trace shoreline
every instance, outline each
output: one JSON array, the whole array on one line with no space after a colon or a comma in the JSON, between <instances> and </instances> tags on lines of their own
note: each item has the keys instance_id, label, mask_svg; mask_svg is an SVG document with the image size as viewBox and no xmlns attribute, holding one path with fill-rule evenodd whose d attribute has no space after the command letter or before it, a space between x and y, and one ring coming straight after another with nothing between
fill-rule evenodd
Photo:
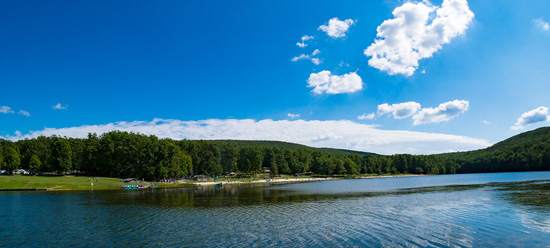
<instances>
[{"instance_id":1,"label":"shoreline","mask_svg":"<svg viewBox=\"0 0 550 248\"><path fill-rule=\"evenodd\" d=\"M287 182L289 183L304 182L319 181L334 180L338 180L340 179L330 178L290 178L288 179L266 179L251 181L235 181L227 182L229 181L207 182L194 182L193 185L199 186L216 185L220 183L224 185L229 184L243 184L264 183L283 183Z\"/></svg>"},{"instance_id":2,"label":"shoreline","mask_svg":"<svg viewBox=\"0 0 550 248\"><path fill-rule=\"evenodd\" d=\"M191 184L198 186L203 186L216 185L221 183L222 185L233 184L242 184L265 183L289 183L310 182L317 181L340 180L344 180L349 178L337 178L327 177L329 178L299 178L277 179L266 179L251 181L235 181L227 182L229 181L207 182L195 182ZM406 175L394 175L372 176L366 176L355 178L350 178L351 179L365 179L386 178L409 177L424 176L428 176L428 174L408 174Z\"/></svg>"},{"instance_id":3,"label":"shoreline","mask_svg":"<svg viewBox=\"0 0 550 248\"><path fill-rule=\"evenodd\" d=\"M122 189L118 182L121 179L105 178L100 178L102 183L99 184L95 187L88 185L88 180L76 183L72 182L62 182L62 180L72 180L69 178L76 178L73 176L65 177L61 177L49 178L49 179L55 179L56 182L49 182L50 185L42 185L40 186L34 183L30 184L24 183L25 184L12 187L0 188L0 192L15 191L68 191L91 190L113 190ZM214 182L213 181L205 182L176 181L176 183L154 183L160 188L174 188L210 186L220 184L224 185L231 184L244 184L277 183L297 183L334 180L355 179L391 178L398 177L427 176L427 174L422 175L412 174L407 174L405 175L392 175L370 176L363 176L352 178L331 177L307 178L289 178L267 179L263 179L251 181L226 181L222 177L222 181ZM15 176L14 178L23 179L27 181L43 180L48 178Z\"/></svg>"},{"instance_id":4,"label":"shoreline","mask_svg":"<svg viewBox=\"0 0 550 248\"><path fill-rule=\"evenodd\" d=\"M385 176L387 175L381 176L368 176L357 178L360 179L365 179L382 178L387 178L404 177L411 177L424 176L428 176L431 174L408 174L404 175L391 175Z\"/></svg>"}]
</instances>

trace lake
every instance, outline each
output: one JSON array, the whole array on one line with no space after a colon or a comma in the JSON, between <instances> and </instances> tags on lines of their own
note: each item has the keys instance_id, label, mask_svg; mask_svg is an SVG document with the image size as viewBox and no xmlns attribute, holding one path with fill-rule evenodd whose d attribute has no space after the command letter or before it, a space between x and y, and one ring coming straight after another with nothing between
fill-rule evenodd
<instances>
[{"instance_id":1,"label":"lake","mask_svg":"<svg viewBox=\"0 0 550 248\"><path fill-rule=\"evenodd\" d=\"M518 173L497 173L323 181L292 184L265 184L229 185L219 189L213 186L205 187L167 189L49 192L0 192L0 247L63 247L67 246L86 247L329 247L518 247L550 247L550 172L523 172Z\"/></svg>"}]
</instances>

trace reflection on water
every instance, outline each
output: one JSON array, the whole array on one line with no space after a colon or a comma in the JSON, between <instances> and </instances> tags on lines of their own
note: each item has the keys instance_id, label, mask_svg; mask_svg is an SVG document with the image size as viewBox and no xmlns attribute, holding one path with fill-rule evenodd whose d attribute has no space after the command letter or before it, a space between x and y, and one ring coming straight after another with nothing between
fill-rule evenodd
<instances>
[{"instance_id":1,"label":"reflection on water","mask_svg":"<svg viewBox=\"0 0 550 248\"><path fill-rule=\"evenodd\" d=\"M504 187L498 190L502 191L506 191L506 198L514 203L525 207L529 207L534 210L538 211L542 211L548 213L550 212L550 181L546 180L539 181L533 181L513 183L503 186Z\"/></svg>"},{"instance_id":2,"label":"reflection on water","mask_svg":"<svg viewBox=\"0 0 550 248\"><path fill-rule=\"evenodd\" d=\"M38 243L47 246L130 246L227 247L258 246L309 247L325 246L346 247L400 246L417 247L433 246L442 247L505 247L509 246L548 247L550 238L550 173L498 173L498 174L442 176L404 179L345 180L285 185L228 185L219 189L212 187L123 191L0 193L0 218L6 225L0 225L0 244L8 246L31 246Z\"/></svg>"},{"instance_id":3,"label":"reflection on water","mask_svg":"<svg viewBox=\"0 0 550 248\"><path fill-rule=\"evenodd\" d=\"M550 233L550 181L545 180L543 181L539 181L521 182L508 185L497 190L506 192L503 196L504 198L517 206L517 211L522 223L525 227L547 233Z\"/></svg>"}]
</instances>

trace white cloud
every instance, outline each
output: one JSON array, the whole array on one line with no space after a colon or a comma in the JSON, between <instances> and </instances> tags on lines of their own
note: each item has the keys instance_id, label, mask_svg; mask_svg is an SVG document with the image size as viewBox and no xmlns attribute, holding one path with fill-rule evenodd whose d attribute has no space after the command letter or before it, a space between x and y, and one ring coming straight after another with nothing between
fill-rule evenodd
<instances>
[{"instance_id":1,"label":"white cloud","mask_svg":"<svg viewBox=\"0 0 550 248\"><path fill-rule=\"evenodd\" d=\"M481 123L484 123L482 124L487 125L491 124L492 123L486 120L482 120Z\"/></svg>"},{"instance_id":2,"label":"white cloud","mask_svg":"<svg viewBox=\"0 0 550 248\"><path fill-rule=\"evenodd\" d=\"M301 37L302 42L303 41L305 41L309 40L314 39L314 36L304 35L306 36Z\"/></svg>"},{"instance_id":3,"label":"white cloud","mask_svg":"<svg viewBox=\"0 0 550 248\"><path fill-rule=\"evenodd\" d=\"M419 103L411 101L412 102L407 102L403 103L395 104L390 105L386 103L379 105L377 111L378 115L382 115L388 113L392 113L394 118L397 119L401 119L409 117L416 113L422 107Z\"/></svg>"},{"instance_id":4,"label":"white cloud","mask_svg":"<svg viewBox=\"0 0 550 248\"><path fill-rule=\"evenodd\" d=\"M544 31L548 31L550 30L550 26L548 22L546 22L542 19L540 18L536 18L538 19L533 19L533 23L535 26L535 27L540 29Z\"/></svg>"},{"instance_id":5,"label":"white cloud","mask_svg":"<svg viewBox=\"0 0 550 248\"><path fill-rule=\"evenodd\" d=\"M322 63L320 59L315 57L312 57L317 55L321 52L320 51L319 49L315 49L312 53L313 54L309 55L301 54L300 56L294 57L290 60L293 62L297 62L297 61L305 59L305 60L309 60L316 65L318 65L321 63Z\"/></svg>"},{"instance_id":6,"label":"white cloud","mask_svg":"<svg viewBox=\"0 0 550 248\"><path fill-rule=\"evenodd\" d=\"M310 140L313 142L329 141L330 140L342 139L344 137L333 134L323 134L319 136L312 139Z\"/></svg>"},{"instance_id":7,"label":"white cloud","mask_svg":"<svg viewBox=\"0 0 550 248\"><path fill-rule=\"evenodd\" d=\"M471 22L474 15L470 10L466 0L444 0L441 7L432 6L428 1L416 3L408 2L397 8L392 12L394 19L385 20L377 29L377 38L363 53L368 57L372 57L368 62L370 66L386 72L391 75L400 74L407 76L413 75L419 64L419 60L430 57L441 48L443 44L449 43L451 39L463 33Z\"/></svg>"},{"instance_id":8,"label":"white cloud","mask_svg":"<svg viewBox=\"0 0 550 248\"><path fill-rule=\"evenodd\" d=\"M312 63L316 64L314 65L320 65L318 64L322 63L320 59L316 58L311 58Z\"/></svg>"},{"instance_id":9,"label":"white cloud","mask_svg":"<svg viewBox=\"0 0 550 248\"><path fill-rule=\"evenodd\" d=\"M425 108L421 110L413 116L413 125L418 125L448 121L451 119L468 110L469 102L464 100L455 100L443 103L442 103L436 108Z\"/></svg>"},{"instance_id":10,"label":"white cloud","mask_svg":"<svg viewBox=\"0 0 550 248\"><path fill-rule=\"evenodd\" d=\"M300 61L298 60L305 59L310 59L310 56L308 55L302 54L299 56L294 57L290 60L293 62Z\"/></svg>"},{"instance_id":11,"label":"white cloud","mask_svg":"<svg viewBox=\"0 0 550 248\"><path fill-rule=\"evenodd\" d=\"M27 111L21 110L17 113L25 116L30 116L30 113Z\"/></svg>"},{"instance_id":12,"label":"white cloud","mask_svg":"<svg viewBox=\"0 0 550 248\"><path fill-rule=\"evenodd\" d=\"M290 118L294 118L292 119L296 118L299 118L301 116L299 114L295 114L289 113L286 115Z\"/></svg>"},{"instance_id":13,"label":"white cloud","mask_svg":"<svg viewBox=\"0 0 550 248\"><path fill-rule=\"evenodd\" d=\"M350 65L349 64L344 62L345 61L340 61L339 63L339 67L345 67L343 66L349 67Z\"/></svg>"},{"instance_id":14,"label":"white cloud","mask_svg":"<svg viewBox=\"0 0 550 248\"><path fill-rule=\"evenodd\" d=\"M363 115L356 117L360 120L368 120L373 119L377 116L376 115L375 113L366 114L365 112Z\"/></svg>"},{"instance_id":15,"label":"white cloud","mask_svg":"<svg viewBox=\"0 0 550 248\"><path fill-rule=\"evenodd\" d=\"M6 106L1 106L0 109L0 113L6 114L10 113L14 113L13 109L12 111L10 107Z\"/></svg>"},{"instance_id":16,"label":"white cloud","mask_svg":"<svg viewBox=\"0 0 550 248\"><path fill-rule=\"evenodd\" d=\"M26 135L19 134L3 137L12 140L18 140L28 138L35 138L41 135L48 136L55 135L80 138L85 138L89 132L102 133L117 130L140 133L148 135L155 135L161 138L203 140L220 139L261 140L276 140L297 143L317 147L329 147L388 154L408 152L416 154L429 154L453 151L460 151L484 148L491 145L488 141L469 137L443 134L393 130L380 130L371 125L361 124L351 121L344 120L336 121L326 121L284 120L276 121L268 119L259 121L248 119L241 120L231 119L222 120L218 119L195 121L187 121L164 119L155 119L151 121L118 122L99 125L90 125L62 128L46 128L40 131L32 131Z\"/></svg>"},{"instance_id":17,"label":"white cloud","mask_svg":"<svg viewBox=\"0 0 550 248\"><path fill-rule=\"evenodd\" d=\"M518 118L516 123L510 128L513 130L518 130L523 129L525 125L531 124L548 121L550 120L549 109L546 107L542 106L537 108L530 111L524 113Z\"/></svg>"},{"instance_id":18,"label":"white cloud","mask_svg":"<svg viewBox=\"0 0 550 248\"><path fill-rule=\"evenodd\" d=\"M60 103L57 104L51 107L54 109L59 110L66 110L68 107L68 105L63 105Z\"/></svg>"},{"instance_id":19,"label":"white cloud","mask_svg":"<svg viewBox=\"0 0 550 248\"><path fill-rule=\"evenodd\" d=\"M341 75L332 75L330 71L324 70L318 73L311 73L308 82L308 87L312 87L315 89L312 90L314 94L320 94L324 93L329 94L333 94L350 93L358 91L362 89L363 83L361 78L355 72L351 72L347 74Z\"/></svg>"},{"instance_id":20,"label":"white cloud","mask_svg":"<svg viewBox=\"0 0 550 248\"><path fill-rule=\"evenodd\" d=\"M354 21L351 19L349 19L342 21L335 17L329 20L328 26L326 25L322 25L317 29L324 31L329 36L335 38L345 37L346 33L348 30L350 26L354 24Z\"/></svg>"},{"instance_id":21,"label":"white cloud","mask_svg":"<svg viewBox=\"0 0 550 248\"><path fill-rule=\"evenodd\" d=\"M313 39L314 39L314 36L310 36L306 35L302 37L301 36L301 41L303 42L297 42L296 45L302 48L306 47L307 46L306 41Z\"/></svg>"}]
</instances>

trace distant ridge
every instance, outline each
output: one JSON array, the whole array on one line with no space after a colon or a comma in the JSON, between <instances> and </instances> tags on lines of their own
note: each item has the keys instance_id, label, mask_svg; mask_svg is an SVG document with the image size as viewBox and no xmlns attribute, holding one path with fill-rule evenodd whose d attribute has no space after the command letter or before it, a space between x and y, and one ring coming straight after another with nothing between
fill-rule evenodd
<instances>
[{"instance_id":1,"label":"distant ridge","mask_svg":"<svg viewBox=\"0 0 550 248\"><path fill-rule=\"evenodd\" d=\"M310 149L339 154L352 153L362 155L379 155L375 153L358 151L346 149L330 148L317 148L295 143L286 142L282 141L258 140L208 140L216 143L226 143L235 145L239 147L249 146L270 147L286 148L303 149Z\"/></svg>"},{"instance_id":2,"label":"distant ridge","mask_svg":"<svg viewBox=\"0 0 550 248\"><path fill-rule=\"evenodd\" d=\"M453 160L461 165L459 172L464 173L481 172L530 171L550 170L550 127L542 127L537 129L519 134L497 143L490 147L483 149L471 151L439 154L437 156Z\"/></svg>"}]
</instances>

